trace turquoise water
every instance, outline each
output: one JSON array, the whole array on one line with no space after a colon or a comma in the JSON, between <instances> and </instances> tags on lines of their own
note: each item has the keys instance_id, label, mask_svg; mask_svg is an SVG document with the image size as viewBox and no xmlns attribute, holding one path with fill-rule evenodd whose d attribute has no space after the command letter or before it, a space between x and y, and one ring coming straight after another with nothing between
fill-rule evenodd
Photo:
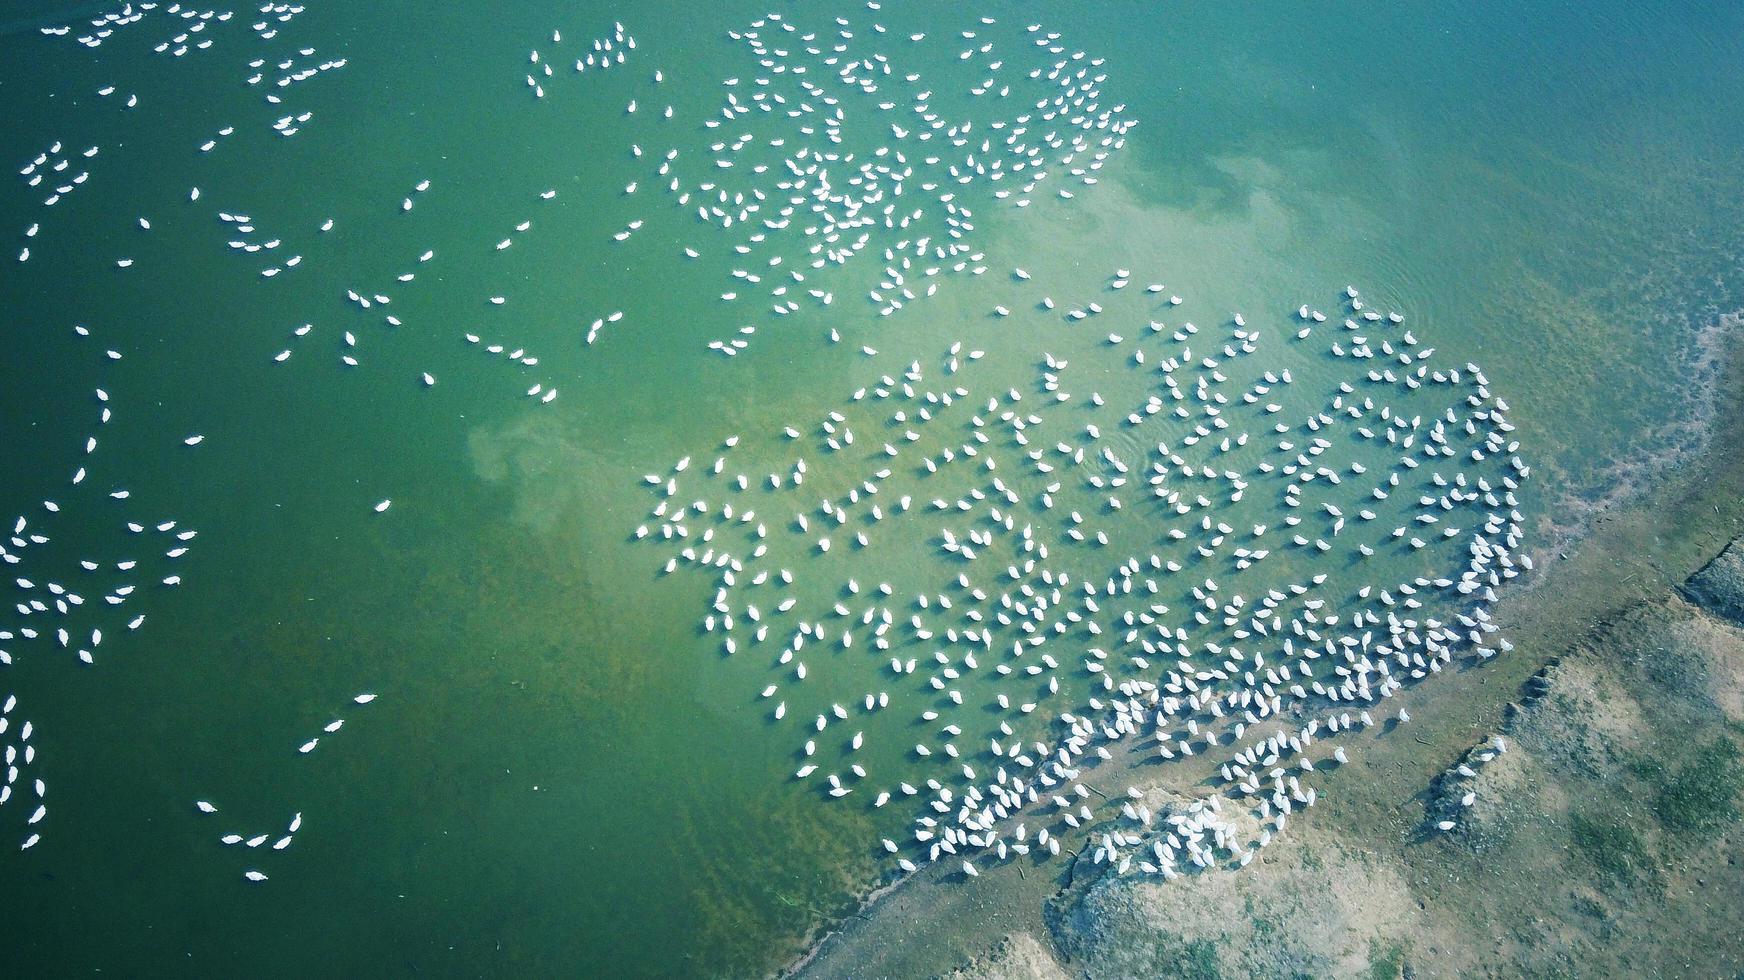
<instances>
[{"instance_id":1,"label":"turquoise water","mask_svg":"<svg viewBox=\"0 0 1744 980\"><path fill-rule=\"evenodd\" d=\"M0 261L4 459L0 515L51 529L41 577L74 582L78 560L134 558L182 586L141 585L86 667L64 649L16 644L2 684L33 722L49 808L36 847L15 853L30 807L0 807L1 954L14 971L748 974L780 964L882 872L869 847L889 821L792 783L794 741L757 698L768 660L726 659L697 624L710 589L658 575L665 555L629 538L652 504L641 477L689 454L709 463L721 439L815 421L858 389L919 359L934 373L952 340L993 352L963 374L1033 386L1037 350L1091 364L1103 325L1072 332L1029 306L1038 292L1081 304L1119 267L1166 286L1207 332L1235 310L1276 331L1301 302L1329 308L1346 282L1414 328L1451 363L1481 362L1540 470L1534 522L1545 532L1688 443L1697 331L1740 304L1729 288L1741 245L1740 15L1728 6L1586 5L1221 10L1132 4L889 6L890 33L1038 22L1107 62L1104 95L1140 123L1093 186L1016 211L976 206L986 276L947 276L938 294L884 319L864 297L881 261L831 276L836 302L778 318L717 299L741 261L667 203L648 170L664 147L719 139L694 127L756 63L726 35L764 13L751 5L493 5L488 8L314 4L266 42L246 9L180 60L149 50L175 33L158 12L92 51L35 29L102 9L8 8L0 67L7 172L0 225L32 258ZM524 86L530 49L579 49L617 19L639 42L623 71L557 76L539 101ZM289 88L283 108L263 104L246 63L306 48L347 65ZM13 173L59 139L92 178L51 209ZM268 281L265 258L230 251L217 210L239 213L305 263ZM126 519L199 530L188 555L171 561L120 528ZM305 821L288 850L244 855L218 835L281 832L296 811ZM704 346L757 318L751 348L728 360ZM461 339L468 331L540 358L519 368ZM787 12L822 29L865 8L828 5ZM903 580L906 554L855 571L862 581ZM915 53L915 70L954 72L953 53ZM387 310L347 304L345 290L393 294ZM347 723L306 757L295 749L337 716ZM314 115L288 140L269 127L290 112ZM586 325L618 309L626 315L586 346ZM358 368L341 366L342 332L355 333ZM535 382L561 389L550 405L522 395ZM639 216L649 223L626 243L610 236ZM98 430L99 385L115 416ZM675 123L645 117L670 101Z\"/></svg>"}]
</instances>

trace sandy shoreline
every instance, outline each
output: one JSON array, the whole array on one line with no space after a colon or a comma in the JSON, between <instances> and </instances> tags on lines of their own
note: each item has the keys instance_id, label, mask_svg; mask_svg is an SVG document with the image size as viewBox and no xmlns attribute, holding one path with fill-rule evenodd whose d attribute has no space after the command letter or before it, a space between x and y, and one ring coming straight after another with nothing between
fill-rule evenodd
<instances>
[{"instance_id":1,"label":"sandy shoreline","mask_svg":"<svg viewBox=\"0 0 1744 980\"><path fill-rule=\"evenodd\" d=\"M1687 426L1698 430L1695 440L1620 482L1619 490L1572 508L1581 514L1578 523L1554 522L1534 555L1540 571L1503 601L1500 619L1521 648L1510 660L1482 668L1491 674L1442 701L1474 701L1477 689L1506 702L1524 678L1538 670L1560 647L1656 589L1667 587L1701 567L1730 541L1744 520L1744 495L1725 492L1744 482L1744 399L1744 319L1737 312L1717 317L1698 331L1692 346L1692 379L1703 382L1691 398ZM935 866L927 866L868 891L850 914L775 973L777 977L879 975L880 946L923 938L885 920L899 915L920 930L950 921L949 907L967 904L964 896L945 893L910 894L916 887L946 876ZM960 947L954 963L949 955L929 965L928 974L945 973L1010 931L1005 924ZM1040 894L1038 879L1068 876L1071 857L1065 856L1047 868L1055 873L1023 878L1028 887L1013 889L1007 879L983 877L975 887ZM1094 772L1098 782L1133 771L1105 763ZM1414 714L1419 713L1418 700L1435 696L1411 690L1403 695ZM1425 783L1435 772L1426 765L1420 777ZM1557 501L1548 511L1562 512L1567 502Z\"/></svg>"}]
</instances>

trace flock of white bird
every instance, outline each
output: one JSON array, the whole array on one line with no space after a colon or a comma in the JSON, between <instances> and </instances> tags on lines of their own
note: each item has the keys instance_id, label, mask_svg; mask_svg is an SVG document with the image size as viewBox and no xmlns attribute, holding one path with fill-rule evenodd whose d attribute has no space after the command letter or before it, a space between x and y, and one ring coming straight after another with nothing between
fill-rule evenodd
<instances>
[{"instance_id":1,"label":"flock of white bird","mask_svg":"<svg viewBox=\"0 0 1744 980\"><path fill-rule=\"evenodd\" d=\"M73 37L76 43L90 49L100 48L118 32L147 21L149 15L160 11L165 17L179 20L187 25L185 30L177 27L177 33L152 48L154 52L180 58L194 50L204 51L212 47L214 39L199 37L211 23L226 24L234 17L234 11L200 10L174 2L165 7L157 2L125 3L120 9L103 13L89 22L89 29L76 29L69 25L41 28L41 34L51 37ZM307 9L303 5L265 4L257 8L261 18L249 27L262 40L270 40L276 36L279 25L287 24Z\"/></svg>"},{"instance_id":2,"label":"flock of white bird","mask_svg":"<svg viewBox=\"0 0 1744 980\"><path fill-rule=\"evenodd\" d=\"M40 649L48 655L70 655L81 664L93 665L105 637L140 629L147 617L137 609L139 599L152 589L179 586L182 577L172 569L189 553L198 531L169 518L148 518L133 512L132 492L117 476L123 465L110 466L100 453L102 429L114 418L114 401L105 386L91 391L91 431L71 450L75 460L64 493L40 502L40 513L17 514L0 552L15 587L11 612L0 619L0 666L10 666L16 658ZM62 531L86 535L95 527L114 528L115 551L105 554L71 555L54 543ZM0 793L0 807L13 797L12 786L20 779L19 761L28 766L35 758L35 746L27 744L33 727L27 722L18 727L18 744L7 743L7 781ZM41 839L37 825L47 811L40 806L31 816L23 847L31 847ZM122 359L122 353L112 348L93 349L92 356L105 365ZM90 329L78 325L73 332L82 340L94 341ZM39 801L46 788L40 777L33 782ZM196 446L202 437L194 434L181 441ZM16 695L7 695L7 712L12 710Z\"/></svg>"},{"instance_id":3,"label":"flock of white bird","mask_svg":"<svg viewBox=\"0 0 1744 980\"><path fill-rule=\"evenodd\" d=\"M960 33L956 62L980 79L964 85L970 100L948 119L937 106L954 100L922 84L920 72L895 74L887 55L854 52L852 23L840 17L828 49L777 13L730 35L751 52L764 76L728 79L719 118L705 118L693 133L707 139L725 122L754 112L787 129L698 145L684 144L686 119L669 103L658 112L638 112L638 98L626 104L626 122L666 127L667 150L650 155L639 138L628 147L631 158L654 160L647 178L629 181L622 194L635 196L643 183L666 188L670 213L682 218L695 208L694 228L711 228L725 238L718 248L749 268L734 269L735 288L721 297L735 301L741 288L763 284L769 291L771 317L796 312L801 287L822 308L835 299L822 278L870 249L882 254L885 268L869 296L885 316L938 289L938 277L955 272L984 273L983 255L966 244L973 214L959 196L975 191L1022 208L1053 172L1056 181L1090 185L1133 124L1121 106L1101 106L1102 60L1061 46L1058 35L1031 24L1018 35L1047 57L1024 71L1008 68L981 33L996 24L991 17ZM550 48L530 52L527 85L541 99L558 74L584 76L630 65L637 40L618 22L609 35L566 46L561 29L552 31ZM391 282L348 288L345 298L358 311L373 310L390 329L405 325L398 315L383 311L437 254L427 247ZM463 339L516 368L534 368L540 361L526 346L465 329ZM248 215L218 214L236 233L229 246L244 253L273 252L281 239L251 241ZM360 328L341 331L340 364L357 369L367 334ZM580 322L581 344L593 345L625 312L617 310ZM759 327L752 322L708 346L730 356L746 348ZM494 252L509 251L534 225L528 216L494 241ZM545 404L557 399L560 390L549 378L531 381L524 395ZM316 326L304 322L273 360L287 362ZM611 235L622 244L647 226L648 218L636 216ZM400 212L411 212L432 184L422 179L399 203ZM879 120L855 134L845 113L850 105ZM304 261L301 252L259 271L274 279ZM293 73L278 84L345 65L342 58ZM646 83L651 104L668 76L656 68ZM307 116L290 114L274 124L289 136ZM706 174L680 176L691 159L708 159ZM510 305L507 291L484 297L492 310ZM705 242L682 247L685 259L701 258ZM763 38L793 35L794 52ZM549 187L530 195L548 203L559 194ZM420 371L422 384L435 385L435 372ZM887 34L883 24L871 24L872 38ZM323 234L335 228L330 217L318 226ZM1001 105L1017 107L1003 116L993 111ZM909 35L910 45L923 44L924 35ZM754 89L741 103L739 89Z\"/></svg>"},{"instance_id":4,"label":"flock of white bird","mask_svg":"<svg viewBox=\"0 0 1744 980\"><path fill-rule=\"evenodd\" d=\"M221 843L228 846L239 846L249 849L257 849L270 842L270 850L281 851L289 847L303 823L303 815L300 810L292 816L283 834L275 838L272 832L245 834L232 831L224 833L219 838ZM218 806L210 801L203 799L195 801L195 809L201 814L213 814L219 812ZM249 868L242 873L247 881L258 882L269 880L269 875L257 868ZM334 735L345 726L345 719L341 717L333 720L323 727L324 735ZM297 752L305 755L315 750L322 736L315 736L298 747ZM367 692L352 697L352 703L356 705L369 704L378 698L376 694Z\"/></svg>"},{"instance_id":5,"label":"flock of white bird","mask_svg":"<svg viewBox=\"0 0 1744 980\"><path fill-rule=\"evenodd\" d=\"M92 146L76 154L64 152L62 141L57 140L46 149L38 154L19 170L20 175L28 186L34 189L49 186L49 194L41 200L44 207L53 207L71 195L88 181L91 175L88 170L81 168L78 173L69 176L68 172L76 160L94 159L100 152L100 146ZM31 256L29 241L36 238L42 229L41 222L32 222L22 233L27 242L18 253L18 262L27 262Z\"/></svg>"},{"instance_id":6,"label":"flock of white bird","mask_svg":"<svg viewBox=\"0 0 1744 980\"><path fill-rule=\"evenodd\" d=\"M728 302L750 286L767 291L770 317L797 312L804 292L821 309L835 300L824 277L867 253L881 255L884 268L866 294L884 316L937 291L942 276L985 273L984 255L968 242L974 227L968 194L1022 208L1049 182L1089 186L1134 124L1121 105L1102 105L1103 61L1060 44L1060 35L1032 24L997 43L1016 43L1023 66L1009 65L993 36L998 22L988 16L953 34L894 34L876 17L862 30L842 16L825 35L802 30L776 12L729 36L756 60L756 77L727 79L719 111L696 123L667 103L659 112L638 112L638 98L626 105L626 120L667 129L647 136L669 142L664 153L646 154L640 136L628 147L632 157L652 162L647 178L629 181L622 193L634 196L643 183L664 188L673 215L695 214L694 227L719 234L719 252L735 257ZM541 98L559 59L569 75L626 67L637 40L621 24L575 51L553 30L551 49L531 51L528 85ZM100 16L76 40L92 48L155 12L190 25L154 49L178 55L212 46L207 26L229 22L231 13L145 3ZM233 251L269 260L257 272L265 280L285 276L305 261L304 249L283 256L284 239L258 233L248 214L231 209L215 212ZM276 61L249 60L246 85L267 87L266 102L280 111L286 89L347 64L346 58L318 60L313 47ZM938 77L940 71L899 71L888 54L866 47L894 39L925 57L947 44L960 79ZM347 300L361 310L386 307L436 253L428 247L392 283L347 289ZM304 8L265 4L251 30L269 40ZM58 142L23 171L33 185L69 168ZM538 364L520 345L484 342L475 329L464 337L521 368ZM746 348L759 327L753 321L708 346L729 356ZM346 329L337 356L347 369L361 366L362 329ZM310 111L274 117L272 130L289 138L312 119ZM581 332L588 345L625 314L620 310L592 319ZM286 362L316 327L307 321L272 359ZM720 126L755 121L767 132L717 139ZM547 404L558 396L550 379L532 383L525 394ZM54 186L48 206L89 178L83 170ZM199 145L201 153L213 153L237 128L230 124ZM529 217L494 244L502 252L533 226ZM612 235L617 242L629 241L648 221L637 216ZM431 184L423 179L399 204L408 213ZM655 68L647 83L652 103L667 75ZM701 258L709 242L683 246L687 259ZM389 328L403 325L398 316L377 310ZM136 258L123 255L116 267L135 269ZM504 307L509 297L494 293L488 305ZM48 28L44 34L69 36L71 28ZM423 385L435 384L434 372L420 371ZM547 188L536 195L549 202L558 192ZM202 200L197 185L188 193L191 204ZM329 233L336 223L327 217L318 230ZM684 174L693 160L702 172Z\"/></svg>"},{"instance_id":7,"label":"flock of white bird","mask_svg":"<svg viewBox=\"0 0 1744 980\"><path fill-rule=\"evenodd\" d=\"M85 665L96 664L103 640L141 628L147 617L135 607L151 590L179 586L183 580L176 567L189 552L199 532L172 519L151 519L130 512L132 492L118 476L126 467L98 453L101 431L117 409L106 387L93 390L93 430L80 444L66 491L40 503L41 513L18 514L0 551L16 589L10 615L0 621L0 665L12 665L16 656L65 651ZM142 3L99 15L84 33L67 26L42 29L51 38L70 37L87 49L97 49L135 25L170 19L176 32L150 49L175 58L211 49L220 31L207 29L232 21L231 11L198 10L177 4ZM46 781L25 776L38 757L33 723L16 717L17 696L7 695L0 717L0 737L5 743L7 779L0 791L0 807L34 797L35 806L26 820L23 849L40 843L46 811ZM42 207L61 205L89 180L100 146L74 150L56 140L18 170L26 187L45 194ZM315 49L306 47L272 63L262 57L249 61L245 85L266 87L265 104L278 107L291 87L346 64L345 59L315 60ZM219 211L216 219L230 236L229 247L240 254L278 256L284 242L258 233L247 214ZM270 41L305 9L301 5L267 4L249 29L260 41ZM113 549L105 554L70 555L56 539L74 528L81 539L106 526L115 528ZM306 112L279 117L270 127L281 136L292 136L312 117ZM139 97L108 84L95 92L101 100L120 98L128 110L139 107ZM302 254L292 254L260 271L268 280L301 265ZM43 225L35 221L26 228L18 262L28 262ZM305 755L345 724L337 718L297 750ZM198 149L209 154L237 129L227 125ZM301 823L300 813L273 847L283 850ZM104 363L122 360L122 353L112 347L92 352ZM197 433L180 438L181 446L198 447L206 437ZM119 270L135 268L135 258L122 256L114 263ZM136 225L146 233L154 231L150 218L139 216ZM93 331L82 325L72 328L79 338L91 338ZM244 875L250 880L267 880L262 872L251 869ZM368 704L377 695L361 694L353 701ZM189 202L201 201L197 186L188 193ZM213 804L201 800L199 810L213 813ZM258 835L245 839L248 847L258 846Z\"/></svg>"},{"instance_id":8,"label":"flock of white bird","mask_svg":"<svg viewBox=\"0 0 1744 980\"><path fill-rule=\"evenodd\" d=\"M623 187L626 198L655 187L712 238L681 246L686 259L730 252L735 268L720 298L730 304L764 292L771 318L832 304L836 295L824 276L873 254L883 261L877 280L862 277L868 297L882 316L936 293L943 278L955 273L983 274L985 256L970 243L975 208L984 200L1028 208L1035 194L1055 185L1089 186L1134 125L1123 105L1102 105L1103 59L1067 49L1059 34L1032 23L1019 31L1001 31L992 16L954 33L892 35L869 2L874 19L863 28L841 16L824 32L803 29L774 12L729 35L755 59L754 76L728 78L719 108L702 122L705 145L694 142L694 123L661 98L666 73L656 68L643 96L629 99L624 116L644 123L648 141L665 141L665 151L647 151L641 137L629 147L633 158L650 160L652 169ZM579 57L554 30L551 49L531 51L527 87L540 99L559 76L626 67L637 43L620 22L609 36L585 42ZM708 347L730 357L747 348L759 325L753 321ZM916 63L953 56L924 70L904 70L896 61L911 52ZM627 242L647 224L636 217L612 236ZM889 39L908 48L894 58L877 48ZM1012 66L998 44L1017 45ZM1059 186L1058 197L1073 198L1071 187Z\"/></svg>"},{"instance_id":9,"label":"flock of white bird","mask_svg":"<svg viewBox=\"0 0 1744 980\"><path fill-rule=\"evenodd\" d=\"M1334 315L1306 306L1252 326L1239 313L1210 328L1175 319L1181 300L1118 270L1099 298L1062 314L1045 294L1019 304L1068 345L1093 322L1108 322L1106 338L1071 360L1041 352L1032 379L980 378L984 353L951 346L934 381L920 362L870 383L824 417L725 441L706 463L687 458L646 479L657 501L634 536L666 548L665 574L698 576L710 588L699 630L718 638L722 654L767 659L770 676L758 692L776 729L799 741L795 778L876 809L901 800L913 814L908 834L879 842L903 872L949 856L974 875L973 860L1060 851L1062 834L1092 829L1093 860L1167 877L1196 868L1245 864L1318 795L1310 774L1347 763L1353 734L1375 728L1389 698L1461 657L1483 660L1509 648L1489 614L1498 586L1528 570L1516 493L1528 475L1506 409L1476 365L1441 367L1396 312L1381 313L1347 288ZM1117 758L1167 761L1219 786L1188 804L1159 789L1131 789L1117 809L1093 799L1086 770Z\"/></svg>"},{"instance_id":10,"label":"flock of white bird","mask_svg":"<svg viewBox=\"0 0 1744 980\"><path fill-rule=\"evenodd\" d=\"M0 740L4 740L6 779L4 786L0 786L0 808L12 802L15 796L14 787L20 787L21 791L17 795L21 805L27 806L32 799L36 804L26 821L26 830L20 849L29 849L41 841L41 834L35 828L47 814L46 797L46 784L41 777L20 781L36 760L36 747L31 741L35 726L28 720L21 720L14 728L15 718L13 713L17 705L16 695L8 694L0 708Z\"/></svg>"}]
</instances>

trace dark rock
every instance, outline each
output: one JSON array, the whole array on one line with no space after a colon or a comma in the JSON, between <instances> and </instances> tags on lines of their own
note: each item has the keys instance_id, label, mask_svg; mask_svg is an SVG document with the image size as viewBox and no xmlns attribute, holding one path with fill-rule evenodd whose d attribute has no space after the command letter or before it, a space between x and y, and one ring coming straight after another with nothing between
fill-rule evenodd
<instances>
[{"instance_id":1,"label":"dark rock","mask_svg":"<svg viewBox=\"0 0 1744 980\"><path fill-rule=\"evenodd\" d=\"M1679 590L1686 599L1711 614L1744 629L1744 538L1734 541L1707 565L1688 579Z\"/></svg>"}]
</instances>

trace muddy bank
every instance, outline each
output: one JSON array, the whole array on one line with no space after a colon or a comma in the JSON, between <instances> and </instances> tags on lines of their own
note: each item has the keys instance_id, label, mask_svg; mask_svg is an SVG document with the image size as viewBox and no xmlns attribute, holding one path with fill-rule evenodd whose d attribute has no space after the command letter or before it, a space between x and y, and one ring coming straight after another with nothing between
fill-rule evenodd
<instances>
[{"instance_id":1,"label":"muddy bank","mask_svg":"<svg viewBox=\"0 0 1744 980\"><path fill-rule=\"evenodd\" d=\"M1598 627L1528 680L1481 743L1508 747L1447 791L1438 778L1392 820L1311 820L1295 835L1266 852L1258 875L1208 874L1173 884L1107 877L1049 898L1043 915L1055 965L1074 975L1210 977L1560 975L1731 976L1744 966L1744 945L1736 934L1736 910L1744 905L1744 830L1738 800L1744 789L1744 629L1669 590ZM1444 798L1459 824L1445 834L1430 826Z\"/></svg>"}]
</instances>

